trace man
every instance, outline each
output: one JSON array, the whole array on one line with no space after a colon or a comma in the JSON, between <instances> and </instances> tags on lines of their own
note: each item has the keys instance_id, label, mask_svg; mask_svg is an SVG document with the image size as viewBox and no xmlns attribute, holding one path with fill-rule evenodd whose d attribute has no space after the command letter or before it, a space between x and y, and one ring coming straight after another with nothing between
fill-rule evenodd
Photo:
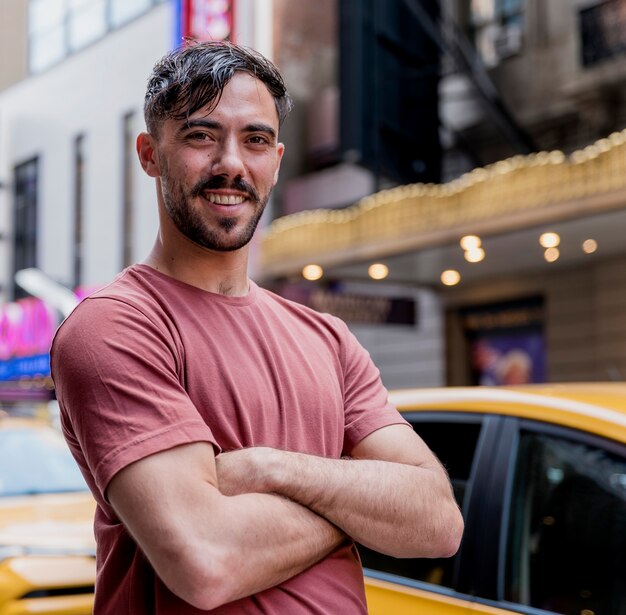
<instances>
[{"instance_id":1,"label":"man","mask_svg":"<svg viewBox=\"0 0 626 615\"><path fill-rule=\"evenodd\" d=\"M144 102L147 131L138 137L137 148L143 170L155 179L160 225L154 248L144 262L124 270L113 283L83 301L58 331L52 350L52 368L66 438L97 500L95 527L98 546L95 615L184 615L193 613L354 614L366 612L362 573L353 540L395 556L447 557L457 550L463 525L445 472L426 446L388 402L376 368L342 322L261 290L247 276L248 245L277 178L284 147L278 140L279 126L291 105L277 68L256 52L230 44L206 43L175 51L156 64Z\"/></svg>"}]
</instances>

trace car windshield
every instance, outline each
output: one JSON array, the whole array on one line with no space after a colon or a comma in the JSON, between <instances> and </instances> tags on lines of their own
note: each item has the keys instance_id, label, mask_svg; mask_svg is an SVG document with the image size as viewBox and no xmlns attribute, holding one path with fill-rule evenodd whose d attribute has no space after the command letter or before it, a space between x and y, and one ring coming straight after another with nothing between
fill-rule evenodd
<instances>
[{"instance_id":1,"label":"car windshield","mask_svg":"<svg viewBox=\"0 0 626 615\"><path fill-rule=\"evenodd\" d=\"M20 427L0 430L0 497L50 493L85 491L87 487L78 467L61 435L53 428Z\"/></svg>"}]
</instances>

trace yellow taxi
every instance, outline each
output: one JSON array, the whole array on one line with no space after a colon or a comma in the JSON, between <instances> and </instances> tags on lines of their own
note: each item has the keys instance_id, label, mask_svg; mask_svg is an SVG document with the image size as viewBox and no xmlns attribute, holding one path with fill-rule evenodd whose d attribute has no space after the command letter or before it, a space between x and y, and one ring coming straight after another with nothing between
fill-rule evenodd
<instances>
[{"instance_id":1,"label":"yellow taxi","mask_svg":"<svg viewBox=\"0 0 626 615\"><path fill-rule=\"evenodd\" d=\"M449 559L393 559L361 547L370 615L416 615L507 614L626 615L626 383L596 384L536 385L513 388L478 387L407 390L392 393L391 399L446 466L467 526L458 555Z\"/></svg>"},{"instance_id":2,"label":"yellow taxi","mask_svg":"<svg viewBox=\"0 0 626 615\"><path fill-rule=\"evenodd\" d=\"M360 547L370 615L550 614L579 615L626 615L626 384L596 384L538 385L514 388L477 387L404 390L391 393L391 399L446 466L467 527L458 555L449 559L394 559ZM92 611L95 568L92 522L95 505L58 430L35 419L0 417L0 615L88 615Z\"/></svg>"},{"instance_id":3,"label":"yellow taxi","mask_svg":"<svg viewBox=\"0 0 626 615\"><path fill-rule=\"evenodd\" d=\"M58 429L44 421L26 417L20 418L4 416L0 412L0 615L87 615L92 613L95 570L95 544L92 527L95 503Z\"/></svg>"}]
</instances>

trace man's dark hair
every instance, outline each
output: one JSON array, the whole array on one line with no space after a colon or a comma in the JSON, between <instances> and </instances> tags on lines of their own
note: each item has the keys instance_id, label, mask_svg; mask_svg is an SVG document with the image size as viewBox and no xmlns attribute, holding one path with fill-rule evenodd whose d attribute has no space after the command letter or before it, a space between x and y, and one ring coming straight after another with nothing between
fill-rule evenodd
<instances>
[{"instance_id":1,"label":"man's dark hair","mask_svg":"<svg viewBox=\"0 0 626 615\"><path fill-rule=\"evenodd\" d=\"M148 132L157 135L160 124L167 119L185 119L198 110L208 105L211 111L217 106L224 88L237 71L247 72L264 83L274 98L280 126L292 107L292 100L287 92L283 79L275 65L259 53L252 49L226 42L203 42L181 47L164 56L155 66L149 79L144 104L144 115Z\"/></svg>"}]
</instances>

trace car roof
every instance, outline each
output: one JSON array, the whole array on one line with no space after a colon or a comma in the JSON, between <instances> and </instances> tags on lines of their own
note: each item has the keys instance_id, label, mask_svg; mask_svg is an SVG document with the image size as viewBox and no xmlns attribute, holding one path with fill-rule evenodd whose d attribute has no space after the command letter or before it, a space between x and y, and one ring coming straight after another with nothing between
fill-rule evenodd
<instances>
[{"instance_id":1,"label":"car roof","mask_svg":"<svg viewBox=\"0 0 626 615\"><path fill-rule=\"evenodd\" d=\"M16 416L7 414L0 412L0 429L10 429L23 428L52 429L53 427L50 422L37 417L22 415Z\"/></svg>"},{"instance_id":2,"label":"car roof","mask_svg":"<svg viewBox=\"0 0 626 615\"><path fill-rule=\"evenodd\" d=\"M52 420L41 416L19 415L12 415L0 412L0 431L10 433L20 431L28 431L32 433L36 432L43 434L48 434L52 433L61 438L63 438L60 426L53 424Z\"/></svg>"},{"instance_id":3,"label":"car roof","mask_svg":"<svg viewBox=\"0 0 626 615\"><path fill-rule=\"evenodd\" d=\"M605 383L568 383L499 387L478 386L474 387L449 387L399 390L390 392L390 400L401 412L450 411L465 413L476 413L497 414L542 421L585 431L626 443L626 383L609 382Z\"/></svg>"}]
</instances>

